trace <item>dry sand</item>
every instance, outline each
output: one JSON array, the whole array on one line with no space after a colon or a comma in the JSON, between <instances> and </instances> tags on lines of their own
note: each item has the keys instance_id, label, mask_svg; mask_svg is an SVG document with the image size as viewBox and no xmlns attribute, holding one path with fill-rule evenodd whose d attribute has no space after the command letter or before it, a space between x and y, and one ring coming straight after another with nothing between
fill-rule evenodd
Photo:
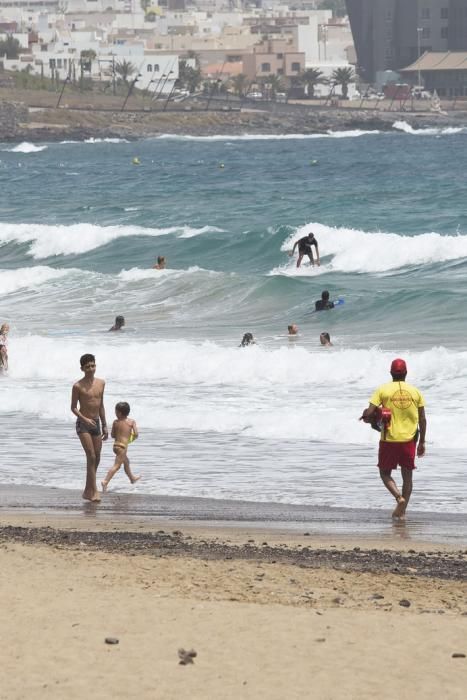
<instances>
[{"instance_id":1,"label":"dry sand","mask_svg":"<svg viewBox=\"0 0 467 700\"><path fill-rule=\"evenodd\" d=\"M467 658L453 658L453 653L467 653L466 553L440 549L433 553L422 547L383 555L373 544L351 549L358 543L319 542L319 557L313 538L269 533L266 547L259 532L207 530L182 525L183 533L172 534L172 526L157 534L155 525L110 526L88 522L3 514L0 523L0 581L2 656L0 671L0 696L1 700L103 698L182 699L315 698L319 700L379 698L465 699L467 684ZM421 574L417 563L432 562L433 570L446 573L448 580ZM197 650L193 665L179 665L178 648ZM104 643L108 636L119 638L118 646ZM399 605L402 599L410 601L410 608Z\"/></svg>"}]
</instances>

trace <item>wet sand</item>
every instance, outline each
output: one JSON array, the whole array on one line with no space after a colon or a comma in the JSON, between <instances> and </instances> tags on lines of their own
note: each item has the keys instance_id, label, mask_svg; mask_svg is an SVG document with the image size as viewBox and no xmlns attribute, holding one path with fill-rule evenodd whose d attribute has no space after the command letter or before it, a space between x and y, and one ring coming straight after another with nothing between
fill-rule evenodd
<instances>
[{"instance_id":1,"label":"wet sand","mask_svg":"<svg viewBox=\"0 0 467 700\"><path fill-rule=\"evenodd\" d=\"M388 496L388 510L330 508L273 503L260 503L202 498L145 495L113 492L107 493L101 503L97 505L82 501L80 491L71 490L9 485L0 487L0 515L7 513L43 513L52 516L73 517L84 522L91 520L101 523L108 522L136 521L153 525L159 523L163 526L167 522L203 524L205 528L230 528L247 527L251 530L282 531L290 534L307 532L311 537L350 539L358 541L379 540L390 546L394 543L426 543L448 544L455 547L467 547L467 519L465 514L452 514L430 513L409 510L406 521L393 521L390 517L393 505Z\"/></svg>"},{"instance_id":2,"label":"wet sand","mask_svg":"<svg viewBox=\"0 0 467 700\"><path fill-rule=\"evenodd\" d=\"M315 698L326 700L410 698L463 700L467 683L467 550L402 541L363 541L358 537L314 536L285 529L238 524L236 528L199 523L149 519L68 511L1 508L0 513L0 585L3 649L0 671L0 698L7 700L34 699L128 698L213 700ZM181 648L197 652L192 664L179 665Z\"/></svg>"}]
</instances>

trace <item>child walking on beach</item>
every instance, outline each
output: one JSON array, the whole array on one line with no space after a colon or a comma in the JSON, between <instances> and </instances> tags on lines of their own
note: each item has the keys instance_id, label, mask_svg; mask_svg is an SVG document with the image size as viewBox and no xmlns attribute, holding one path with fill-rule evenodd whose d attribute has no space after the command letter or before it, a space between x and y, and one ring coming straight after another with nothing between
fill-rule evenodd
<instances>
[{"instance_id":1,"label":"child walking on beach","mask_svg":"<svg viewBox=\"0 0 467 700\"><path fill-rule=\"evenodd\" d=\"M123 463L124 470L132 484L139 480L141 476L136 476L131 472L129 460L127 454L128 444L132 442L138 437L138 429L135 421L129 418L130 408L128 402L118 402L115 407L115 413L117 417L112 426L111 436L115 439L113 449L115 456L115 461L113 466L108 472L105 478L101 483L103 492L107 490L108 485L110 481L120 468Z\"/></svg>"}]
</instances>

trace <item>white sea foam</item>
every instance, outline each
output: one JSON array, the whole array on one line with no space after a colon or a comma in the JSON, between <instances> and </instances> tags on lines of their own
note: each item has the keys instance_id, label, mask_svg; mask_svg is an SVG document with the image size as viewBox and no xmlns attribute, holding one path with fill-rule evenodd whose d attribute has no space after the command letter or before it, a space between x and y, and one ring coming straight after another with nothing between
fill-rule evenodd
<instances>
[{"instance_id":1,"label":"white sea foam","mask_svg":"<svg viewBox=\"0 0 467 700\"><path fill-rule=\"evenodd\" d=\"M118 278L127 281L138 281L147 279L151 279L152 281L168 277L172 278L178 276L200 272L208 272L211 274L222 274L205 270L197 266L190 266L187 270L173 269L166 268L161 270L134 268L127 270L123 270L118 274Z\"/></svg>"},{"instance_id":2,"label":"white sea foam","mask_svg":"<svg viewBox=\"0 0 467 700\"><path fill-rule=\"evenodd\" d=\"M334 138L353 138L368 135L377 135L381 133L379 130L349 130L345 131L330 131L327 133L327 137Z\"/></svg>"},{"instance_id":3,"label":"white sea foam","mask_svg":"<svg viewBox=\"0 0 467 700\"><path fill-rule=\"evenodd\" d=\"M376 130L367 131L365 130L349 130L347 131L329 131L325 133L301 134L252 134L230 135L195 136L189 135L163 134L157 137L159 139L166 139L213 142L218 141L237 141L288 140L318 139L327 138L353 138L365 135L381 133Z\"/></svg>"},{"instance_id":4,"label":"white sea foam","mask_svg":"<svg viewBox=\"0 0 467 700\"><path fill-rule=\"evenodd\" d=\"M270 274L302 275L317 274L331 270L349 273L371 273L386 272L410 266L421 265L467 258L467 235L441 235L435 232L422 234L415 236L407 236L391 233L375 232L371 233L353 229L329 227L318 223L310 223L300 228L286 239L280 249L285 252L292 249L294 242L310 231L315 233L322 252L332 256L332 261L322 269L304 267L297 269L293 258L282 266L273 269Z\"/></svg>"},{"instance_id":5,"label":"white sea foam","mask_svg":"<svg viewBox=\"0 0 467 700\"><path fill-rule=\"evenodd\" d=\"M126 139L120 138L99 138L91 137L89 138L84 140L84 143L90 144L101 143L110 143L114 144L121 143L128 143L130 142Z\"/></svg>"},{"instance_id":6,"label":"white sea foam","mask_svg":"<svg viewBox=\"0 0 467 700\"><path fill-rule=\"evenodd\" d=\"M99 375L107 379L108 402L115 402L131 388L131 401L137 405L138 421L145 429L196 431L228 434L241 432L248 436L263 439L304 439L342 444L367 444L375 441L375 433L357 420L375 386L386 380L392 355L377 349L318 350L313 353L300 346L291 350L288 344L279 349L223 347L211 342L199 343L184 341L153 341L137 342L113 337L109 340L82 337L76 338L16 337L12 334L10 344L11 367L7 382L3 382L0 415L15 412L40 416L60 421L73 419L68 411L70 377L77 376L77 360L85 348L96 355ZM409 368L410 380L423 391L428 402L430 421L430 445L466 449L467 438L459 426L467 421L467 411L463 398L467 389L467 352L454 352L441 347L421 352L403 353ZM47 362L38 362L37 358L47 358ZM42 396L47 390L47 402Z\"/></svg>"},{"instance_id":7,"label":"white sea foam","mask_svg":"<svg viewBox=\"0 0 467 700\"><path fill-rule=\"evenodd\" d=\"M0 269L0 296L16 292L17 290L27 288L34 288L47 282L52 281L70 274L72 270L60 270L45 266L37 266L28 268L20 268L12 270L8 270Z\"/></svg>"},{"instance_id":8,"label":"white sea foam","mask_svg":"<svg viewBox=\"0 0 467 700\"><path fill-rule=\"evenodd\" d=\"M172 280L197 273L202 273L213 276L222 276L223 273L204 269L198 266L191 266L187 269L171 269L155 270L151 268L142 269L138 268L125 269L116 274L106 274L74 268L53 268L48 266L36 265L38 266L13 269L0 269L0 296L5 296L24 289L32 290L48 283L53 283L58 279L66 278L62 291L66 289L67 282L74 288L79 281L82 293L84 288L97 286L101 289L109 289L122 288L120 282L132 282L146 280L151 280L152 283L172 279ZM42 293L54 293L54 288L52 287Z\"/></svg>"},{"instance_id":9,"label":"white sea foam","mask_svg":"<svg viewBox=\"0 0 467 700\"><path fill-rule=\"evenodd\" d=\"M0 245L14 241L18 243L31 243L28 253L37 259L60 255L81 254L105 245L112 241L122 237L139 236L148 236L157 237L171 234L181 238L187 238L221 230L215 227L205 226L198 228L187 226L175 226L164 228L147 228L131 225L100 226L86 223L70 225L19 224L1 223L0 228Z\"/></svg>"},{"instance_id":10,"label":"white sea foam","mask_svg":"<svg viewBox=\"0 0 467 700\"><path fill-rule=\"evenodd\" d=\"M2 150L11 152L16 153L21 153L26 154L40 152L46 150L48 146L44 145L38 146L32 143L27 142L23 142L13 147L2 149Z\"/></svg>"},{"instance_id":11,"label":"white sea foam","mask_svg":"<svg viewBox=\"0 0 467 700\"><path fill-rule=\"evenodd\" d=\"M63 144L80 144L84 143L88 144L105 143L111 143L115 144L120 143L129 143L129 141L125 139L121 138L99 138L91 137L83 141L75 140L64 140L58 143Z\"/></svg>"},{"instance_id":12,"label":"white sea foam","mask_svg":"<svg viewBox=\"0 0 467 700\"><path fill-rule=\"evenodd\" d=\"M393 123L393 128L399 131L412 135L422 136L443 135L451 135L461 133L466 131L465 127L442 127L420 128L414 129L411 125L404 121L397 121Z\"/></svg>"}]
</instances>

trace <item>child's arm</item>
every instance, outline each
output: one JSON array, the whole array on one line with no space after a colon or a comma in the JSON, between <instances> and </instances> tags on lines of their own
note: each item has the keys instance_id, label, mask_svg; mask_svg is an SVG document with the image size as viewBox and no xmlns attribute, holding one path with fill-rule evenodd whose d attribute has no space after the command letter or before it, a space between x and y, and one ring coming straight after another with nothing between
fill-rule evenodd
<instances>
[{"instance_id":1,"label":"child's arm","mask_svg":"<svg viewBox=\"0 0 467 700\"><path fill-rule=\"evenodd\" d=\"M115 425L116 421L114 419L112 426L111 433L111 437L114 438L115 438Z\"/></svg>"},{"instance_id":2,"label":"child's arm","mask_svg":"<svg viewBox=\"0 0 467 700\"><path fill-rule=\"evenodd\" d=\"M134 439L137 439L139 435L139 434L136 422L133 419L132 424L132 430L134 434Z\"/></svg>"}]
</instances>

